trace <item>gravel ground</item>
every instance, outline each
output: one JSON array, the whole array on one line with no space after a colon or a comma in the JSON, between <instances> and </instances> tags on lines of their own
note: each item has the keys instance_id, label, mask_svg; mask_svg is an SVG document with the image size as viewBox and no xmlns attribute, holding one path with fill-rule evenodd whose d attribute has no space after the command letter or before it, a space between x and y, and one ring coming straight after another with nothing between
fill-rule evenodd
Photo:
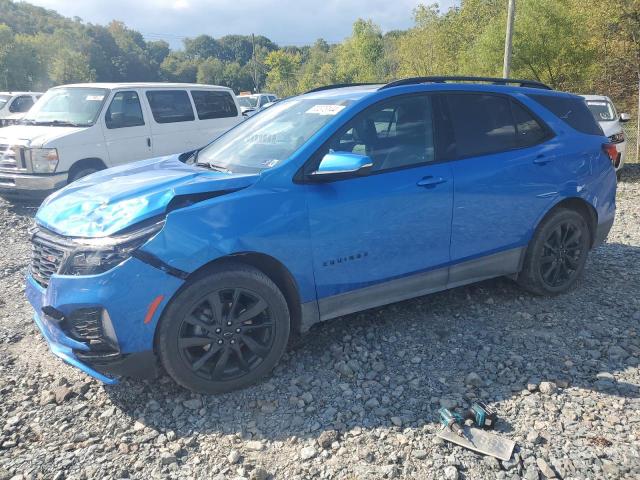
<instances>
[{"instance_id":1,"label":"gravel ground","mask_svg":"<svg viewBox=\"0 0 640 480\"><path fill-rule=\"evenodd\" d=\"M127 381L107 388L54 358L32 323L30 309L23 295L23 280L29 259L27 233L35 208L0 203L0 229L3 246L0 270L0 480L36 478L213 478L287 479L294 478L435 478L439 479L640 478L640 165L631 165L619 185L617 218L607 244L592 252L584 278L573 292L554 298L532 297L502 278L369 311L318 325L278 366L272 378L244 391L218 396L195 396L176 387L166 376L150 382ZM437 409L441 406L466 406L479 397L499 411L498 431L517 442L516 453L510 462L501 462L437 441Z\"/></svg>"}]
</instances>

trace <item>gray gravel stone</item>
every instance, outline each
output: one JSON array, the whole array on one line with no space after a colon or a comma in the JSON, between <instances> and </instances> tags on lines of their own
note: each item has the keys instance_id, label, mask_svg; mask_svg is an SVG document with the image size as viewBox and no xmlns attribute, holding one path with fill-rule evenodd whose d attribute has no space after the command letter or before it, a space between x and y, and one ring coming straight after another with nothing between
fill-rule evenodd
<instances>
[{"instance_id":1,"label":"gray gravel stone","mask_svg":"<svg viewBox=\"0 0 640 480\"><path fill-rule=\"evenodd\" d=\"M546 478L547 474L570 480L586 478L620 480L640 478L640 393L640 297L636 288L640 279L640 166L630 165L618 185L616 221L606 244L590 252L584 276L570 293L549 298L527 295L509 280L496 279L323 322L287 352L269 379L240 391L217 396L194 395L175 385L165 374L151 381L127 380L107 387L56 359L48 349L32 319L33 313L24 296L24 279L30 256L28 233L36 208L0 201L0 230L3 240L0 273L0 480L52 478L59 474L70 480L133 478L154 480L199 479L326 479L349 480L356 478L445 479L452 466L464 480ZM441 405L462 410L478 399L486 402L498 412L497 434L518 443L513 459L504 463L437 440L437 410ZM54 390L63 387L72 392L58 405ZM316 453L304 461L301 452L309 447Z\"/></svg>"}]
</instances>

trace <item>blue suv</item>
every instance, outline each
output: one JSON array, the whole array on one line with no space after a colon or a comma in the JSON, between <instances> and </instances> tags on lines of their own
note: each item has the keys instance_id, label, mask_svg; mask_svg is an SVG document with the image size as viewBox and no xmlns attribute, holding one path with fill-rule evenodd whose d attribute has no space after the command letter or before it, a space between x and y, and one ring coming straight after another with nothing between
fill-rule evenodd
<instances>
[{"instance_id":1,"label":"blue suv","mask_svg":"<svg viewBox=\"0 0 640 480\"><path fill-rule=\"evenodd\" d=\"M273 370L290 338L327 319L490 278L507 275L534 294L551 295L567 291L582 274L589 250L603 242L614 221L616 178L611 159L617 156L581 97L554 91L535 81L469 78L429 77L400 80L389 84L324 87L281 102L253 116L201 150L117 167L83 178L49 197L39 209L32 235L34 254L26 289L38 325L55 355L108 384L120 377L154 375L160 364L178 384L196 392L219 393L247 386Z\"/></svg>"}]
</instances>

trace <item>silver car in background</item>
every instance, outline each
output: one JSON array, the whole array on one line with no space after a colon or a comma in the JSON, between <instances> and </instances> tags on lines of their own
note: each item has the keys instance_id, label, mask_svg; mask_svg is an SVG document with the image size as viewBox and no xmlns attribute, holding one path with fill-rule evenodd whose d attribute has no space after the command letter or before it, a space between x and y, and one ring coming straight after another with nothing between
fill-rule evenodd
<instances>
[{"instance_id":1,"label":"silver car in background","mask_svg":"<svg viewBox=\"0 0 640 480\"><path fill-rule=\"evenodd\" d=\"M624 113L619 114L609 97L601 95L581 95L584 97L588 107L600 125L605 134L612 143L616 144L618 155L617 159L614 164L618 177L625 162L627 144L624 131L623 124L629 121L630 118L628 114Z\"/></svg>"}]
</instances>

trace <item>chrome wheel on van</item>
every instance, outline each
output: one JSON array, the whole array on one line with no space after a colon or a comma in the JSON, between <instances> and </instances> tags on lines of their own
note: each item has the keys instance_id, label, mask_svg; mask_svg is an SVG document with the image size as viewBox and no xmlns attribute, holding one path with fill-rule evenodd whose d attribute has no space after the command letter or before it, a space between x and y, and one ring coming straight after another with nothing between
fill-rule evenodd
<instances>
[{"instance_id":1,"label":"chrome wheel on van","mask_svg":"<svg viewBox=\"0 0 640 480\"><path fill-rule=\"evenodd\" d=\"M201 301L197 301L193 309L182 322L178 342L183 359L197 375L209 380L229 380L243 376L258 367L271 350L274 339L270 310L266 301L258 293L241 288L216 290Z\"/></svg>"},{"instance_id":2,"label":"chrome wheel on van","mask_svg":"<svg viewBox=\"0 0 640 480\"><path fill-rule=\"evenodd\" d=\"M204 393L221 393L245 387L254 383L271 371L284 352L289 338L290 322L288 305L281 291L263 272L247 265L231 263L226 263L190 281L178 292L164 311L159 323L156 336L156 349L166 371L179 384L193 391Z\"/></svg>"}]
</instances>

